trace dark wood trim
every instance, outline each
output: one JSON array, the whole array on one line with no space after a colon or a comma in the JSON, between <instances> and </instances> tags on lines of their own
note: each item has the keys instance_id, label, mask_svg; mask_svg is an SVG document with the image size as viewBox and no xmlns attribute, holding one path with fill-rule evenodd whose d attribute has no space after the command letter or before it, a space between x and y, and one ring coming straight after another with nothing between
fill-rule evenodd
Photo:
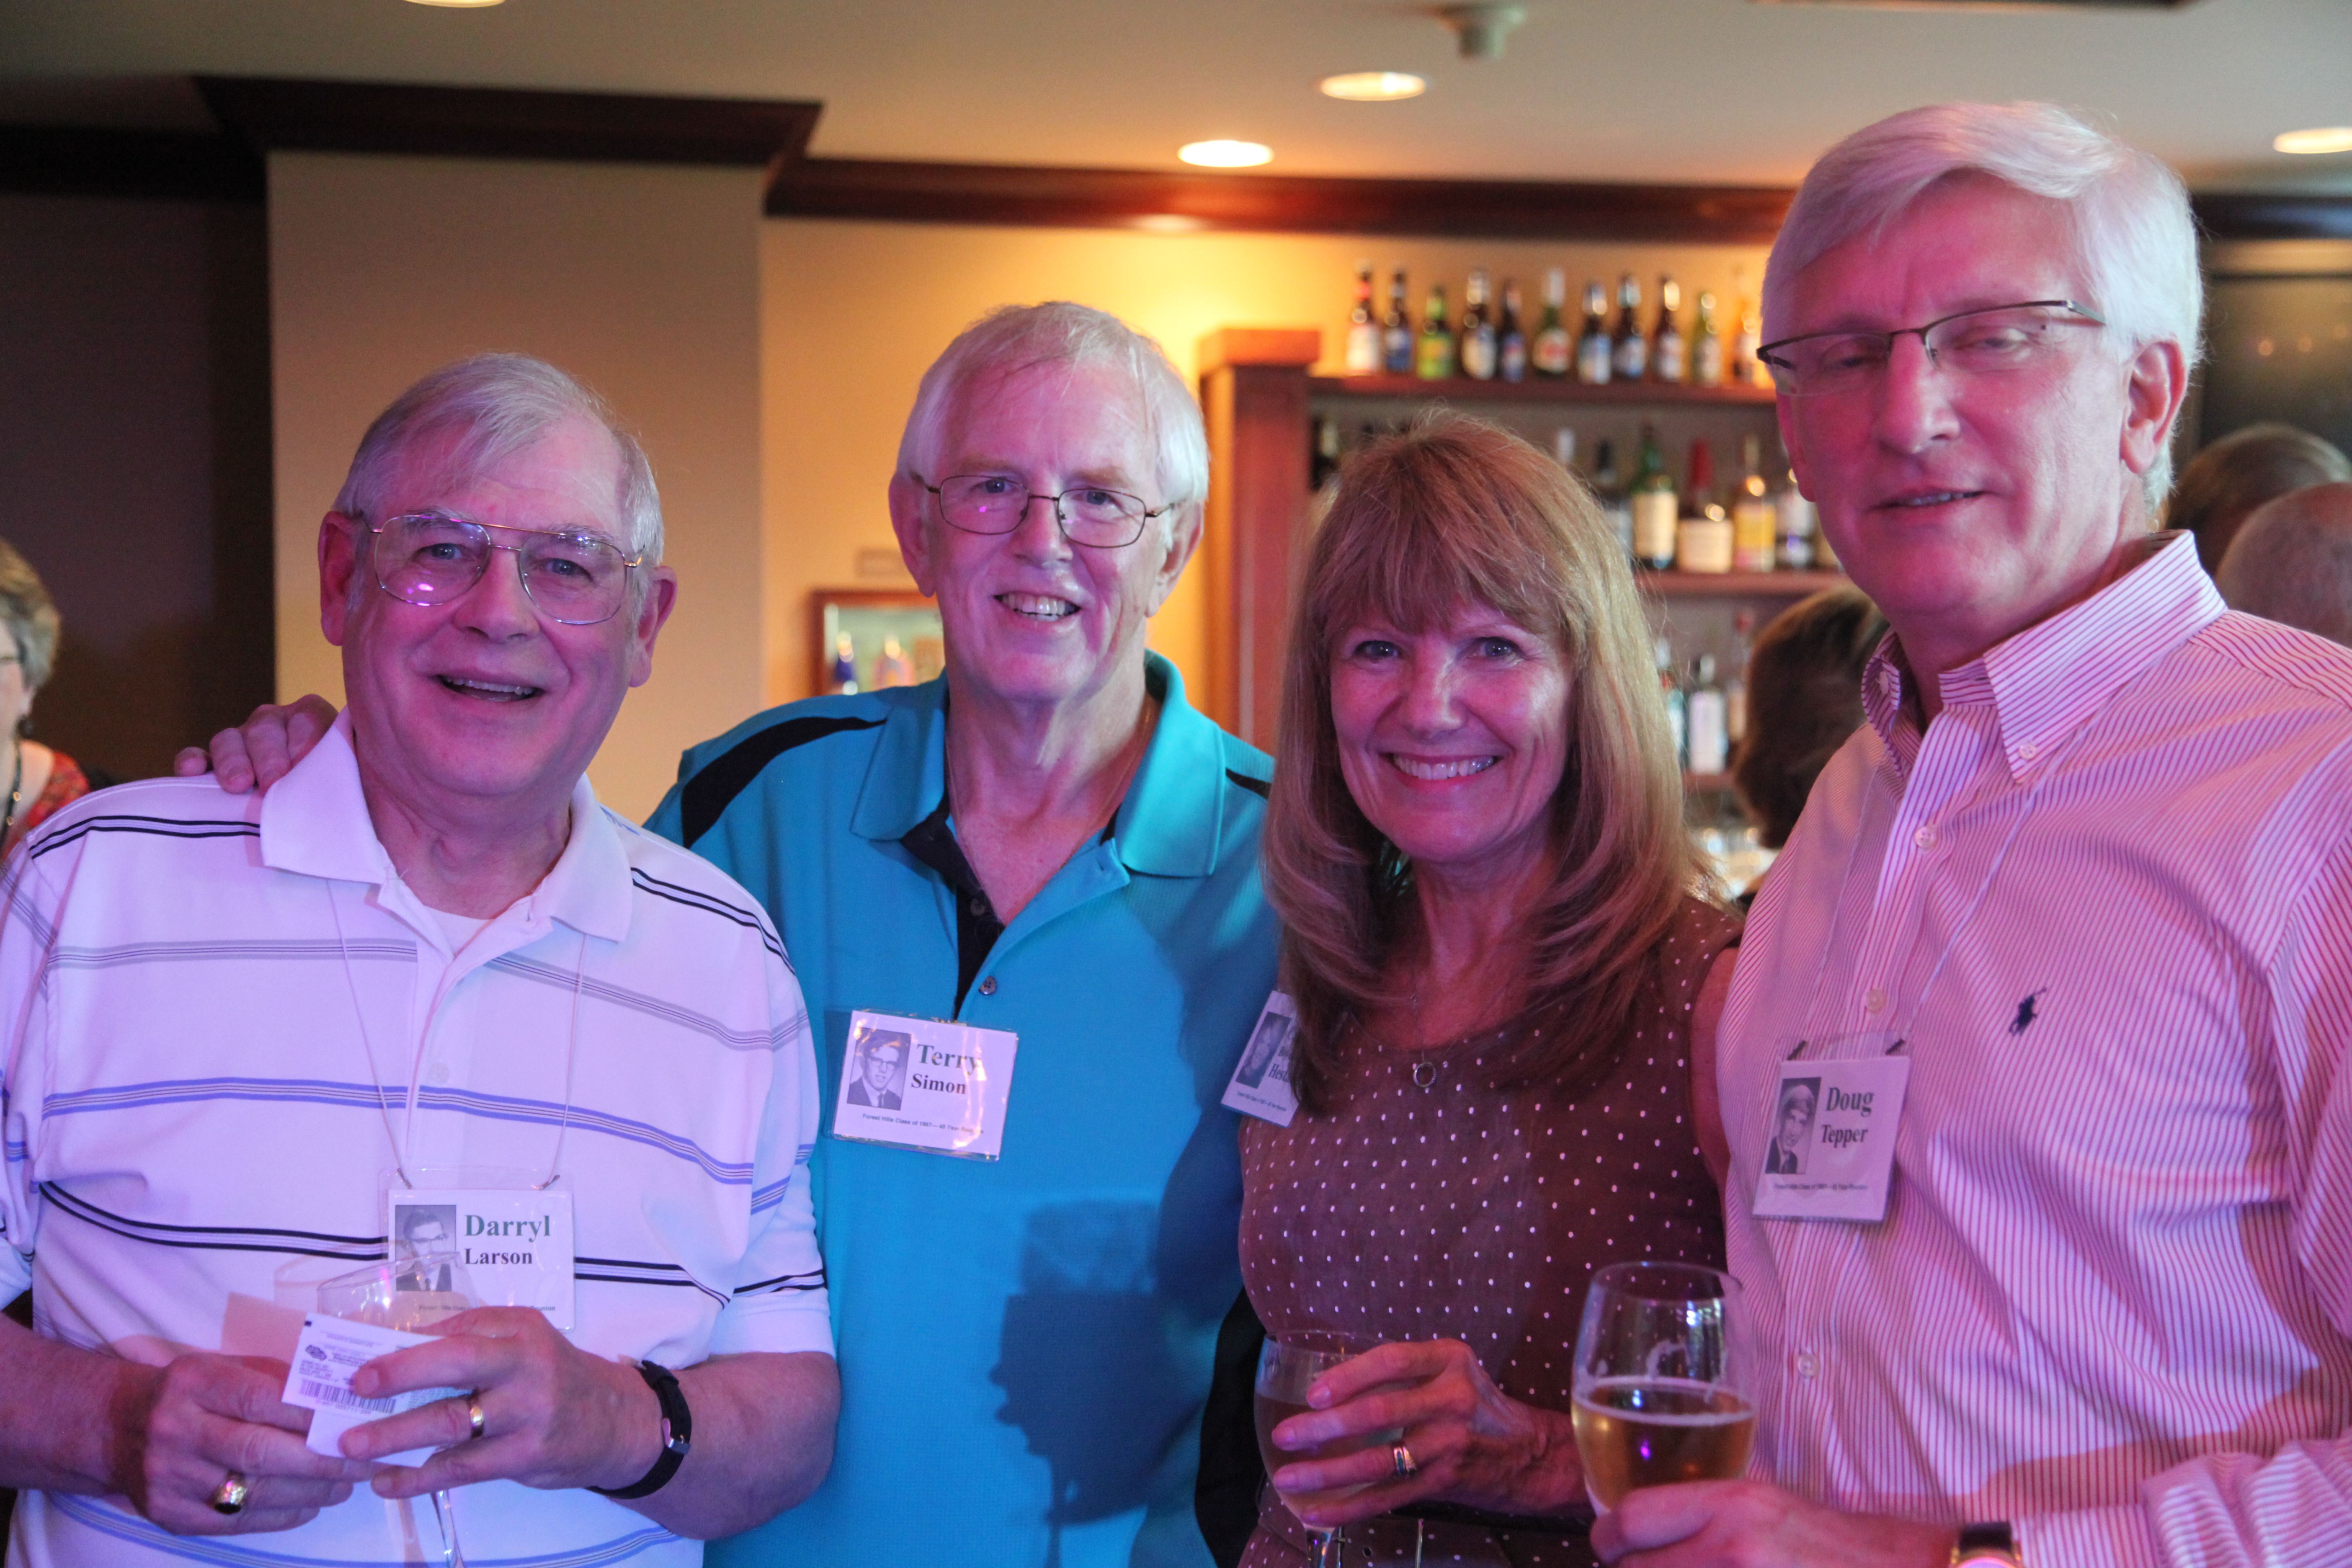
<instances>
[{"instance_id":1,"label":"dark wood trim","mask_svg":"<svg viewBox=\"0 0 2352 1568\"><path fill-rule=\"evenodd\" d=\"M769 216L1002 225L1402 235L1626 242L1766 243L1775 235L1793 193L1783 187L1662 185L1197 174L1129 170L807 158L780 168L768 194Z\"/></svg>"},{"instance_id":2,"label":"dark wood trim","mask_svg":"<svg viewBox=\"0 0 2352 1568\"><path fill-rule=\"evenodd\" d=\"M1717 386L1645 381L1588 384L1570 380L1535 378L1517 383L1455 377L1427 381L1413 375L1380 375L1310 378L1310 392L1318 398L1408 399L1467 404L1485 402L1576 405L1772 405L1776 398L1772 389L1736 384Z\"/></svg>"},{"instance_id":3,"label":"dark wood trim","mask_svg":"<svg viewBox=\"0 0 2352 1568\"><path fill-rule=\"evenodd\" d=\"M262 162L242 143L227 136L91 128L10 126L0 129L0 191L21 194L244 202L258 202L264 195Z\"/></svg>"},{"instance_id":4,"label":"dark wood trim","mask_svg":"<svg viewBox=\"0 0 2352 1568\"><path fill-rule=\"evenodd\" d=\"M279 149L434 155L773 167L801 158L823 106L815 101L747 100L200 76L194 80L222 125L260 152Z\"/></svg>"},{"instance_id":5,"label":"dark wood trim","mask_svg":"<svg viewBox=\"0 0 2352 1568\"><path fill-rule=\"evenodd\" d=\"M2271 239L2352 239L2352 194L2230 192L2192 194L2192 209L2205 236L2215 240Z\"/></svg>"}]
</instances>

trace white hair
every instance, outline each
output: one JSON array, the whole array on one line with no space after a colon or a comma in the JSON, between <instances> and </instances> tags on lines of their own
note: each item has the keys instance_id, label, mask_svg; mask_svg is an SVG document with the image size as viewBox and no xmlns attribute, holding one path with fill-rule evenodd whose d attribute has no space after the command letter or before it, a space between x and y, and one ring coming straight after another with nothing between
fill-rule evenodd
<instances>
[{"instance_id":1,"label":"white hair","mask_svg":"<svg viewBox=\"0 0 2352 1568\"><path fill-rule=\"evenodd\" d=\"M644 448L601 398L561 369L536 357L517 353L484 353L447 364L426 374L397 397L370 426L355 454L333 510L354 518L381 523L384 493L399 478L400 464L407 452L429 437L456 434L445 456L445 479L478 474L535 444L553 426L572 416L587 417L609 434L620 453L615 501L629 551L652 564L662 559L664 531L657 489Z\"/></svg>"},{"instance_id":2,"label":"white hair","mask_svg":"<svg viewBox=\"0 0 2352 1568\"><path fill-rule=\"evenodd\" d=\"M899 473L939 481L935 469L949 413L966 389L980 380L1047 364L1109 368L1129 376L1137 392L1155 453L1160 496L1145 498L1152 506L1198 507L1208 492L1209 455L1202 416L1194 396L1159 343L1106 311L1064 300L998 307L965 329L923 374L897 455Z\"/></svg>"},{"instance_id":3,"label":"white hair","mask_svg":"<svg viewBox=\"0 0 2352 1568\"><path fill-rule=\"evenodd\" d=\"M1923 107L1891 116L1846 137L1814 163L1801 186L1769 256L1763 291L1768 339L1783 332L1796 275L1830 250L1863 234L1882 232L1933 185L1956 174L1979 173L2029 194L2058 201L2068 208L2087 306L2134 354L2153 342L2175 342L2191 371L2201 355L2202 287L2195 229L2185 186L2170 167L2053 104L2029 102L1991 104L1958 102ZM2171 487L2169 442L2143 480L2151 516Z\"/></svg>"}]
</instances>

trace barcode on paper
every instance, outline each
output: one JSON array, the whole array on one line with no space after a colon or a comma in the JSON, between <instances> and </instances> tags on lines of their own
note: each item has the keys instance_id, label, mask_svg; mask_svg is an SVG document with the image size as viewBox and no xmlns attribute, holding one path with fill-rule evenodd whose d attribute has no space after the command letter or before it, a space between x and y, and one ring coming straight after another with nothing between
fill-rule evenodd
<instances>
[{"instance_id":1,"label":"barcode on paper","mask_svg":"<svg viewBox=\"0 0 2352 1568\"><path fill-rule=\"evenodd\" d=\"M393 1398L368 1398L357 1395L345 1385L307 1378L299 1379L301 1393L306 1396L319 1400L329 1405L348 1409L363 1411L381 1415L387 1415L395 1413L395 1404Z\"/></svg>"}]
</instances>

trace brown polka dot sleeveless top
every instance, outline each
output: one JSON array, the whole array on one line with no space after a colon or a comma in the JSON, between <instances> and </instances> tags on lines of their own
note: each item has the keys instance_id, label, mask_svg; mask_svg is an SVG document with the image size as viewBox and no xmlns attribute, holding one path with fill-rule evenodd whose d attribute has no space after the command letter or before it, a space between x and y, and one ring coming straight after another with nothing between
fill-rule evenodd
<instances>
[{"instance_id":1,"label":"brown polka dot sleeveless top","mask_svg":"<svg viewBox=\"0 0 2352 1568\"><path fill-rule=\"evenodd\" d=\"M1245 1120L1241 1258L1248 1297L1272 1338L1321 1327L1374 1342L1454 1338L1466 1342L1506 1394L1562 1412L1570 1407L1572 1352L1588 1276L1608 1262L1651 1258L1722 1266L1724 1244L1719 1195L1700 1158L1689 1107L1687 1036L1690 1009L1710 965L1738 931L1734 918L1691 899L1664 945L1659 984L1636 1020L1615 1072L1577 1098L1564 1100L1539 1085L1500 1093L1486 1086L1483 1052L1497 1044L1489 1033L1436 1051L1400 1052L1355 1035L1323 1116L1298 1116L1288 1129ZM1594 1562L1580 1539L1431 1524L1422 1531L1422 1561L1552 1568ZM1307 1538L1268 1486L1244 1568L1276 1568L1303 1559ZM1348 1563L1412 1561L1416 1526L1389 1520L1349 1529Z\"/></svg>"}]
</instances>

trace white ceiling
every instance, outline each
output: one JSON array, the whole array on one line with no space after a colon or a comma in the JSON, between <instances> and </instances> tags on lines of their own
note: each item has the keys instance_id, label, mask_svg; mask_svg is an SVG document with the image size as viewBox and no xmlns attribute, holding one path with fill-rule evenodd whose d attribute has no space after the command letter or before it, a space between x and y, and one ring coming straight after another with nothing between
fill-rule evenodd
<instances>
[{"instance_id":1,"label":"white ceiling","mask_svg":"<svg viewBox=\"0 0 2352 1568\"><path fill-rule=\"evenodd\" d=\"M1917 11L1707 0L1526 0L1528 16L1500 61L1463 61L1430 6L1402 0L511 0L488 10L437 9L397 0L0 0L0 121L163 125L206 123L201 106L171 78L198 72L821 100L825 107L812 150L820 155L1171 168L1180 142L1224 135L1269 142L1283 173L1790 184L1840 134L1901 107L1948 98L2048 98L2094 110L2206 186L2352 188L2352 154L2292 159L2268 150L2277 131L2352 121L2352 0L2198 0L2179 9ZM1431 79L1425 97L1398 105L1343 105L1313 92L1320 75L1362 68L1412 69Z\"/></svg>"}]
</instances>

